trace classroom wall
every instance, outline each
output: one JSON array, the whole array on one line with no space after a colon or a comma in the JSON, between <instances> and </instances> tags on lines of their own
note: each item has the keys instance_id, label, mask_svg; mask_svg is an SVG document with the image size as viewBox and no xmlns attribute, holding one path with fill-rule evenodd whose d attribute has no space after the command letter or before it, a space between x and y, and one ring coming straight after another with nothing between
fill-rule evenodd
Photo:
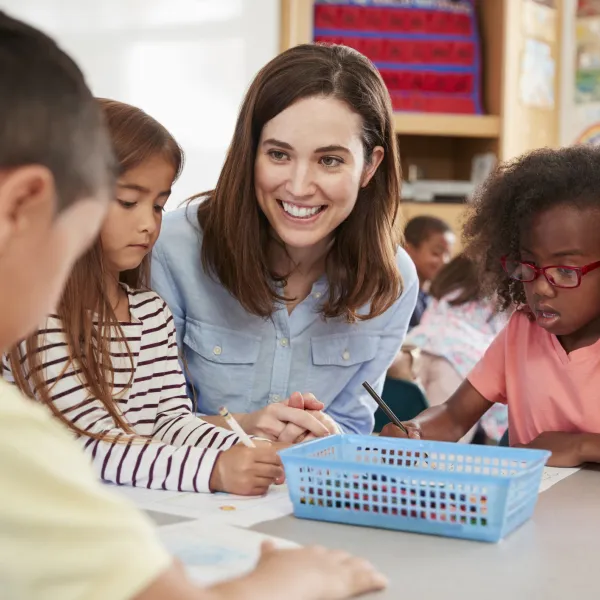
<instances>
[{"instance_id":1,"label":"classroom wall","mask_svg":"<svg viewBox=\"0 0 600 600\"><path fill-rule=\"evenodd\" d=\"M564 9L562 24L561 69L561 108L559 122L560 145L569 145L575 142L576 136L580 133L577 129L576 108L574 95L576 62L576 41L575 30L576 22L577 0L562 0Z\"/></svg>"},{"instance_id":2,"label":"classroom wall","mask_svg":"<svg viewBox=\"0 0 600 600\"><path fill-rule=\"evenodd\" d=\"M211 188L215 183L233 131L238 109L246 89L258 69L278 53L280 27L279 0L2 0L0 8L41 28L57 39L82 67L95 94L131 103L141 107L163 123L176 137L186 152L187 162L183 176L176 185L168 207L173 207L190 195Z\"/></svg>"}]
</instances>

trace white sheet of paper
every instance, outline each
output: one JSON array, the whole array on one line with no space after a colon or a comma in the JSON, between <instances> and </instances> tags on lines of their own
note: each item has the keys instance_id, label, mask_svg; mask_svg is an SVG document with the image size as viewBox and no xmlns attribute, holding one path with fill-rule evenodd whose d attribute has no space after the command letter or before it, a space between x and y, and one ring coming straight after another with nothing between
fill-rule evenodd
<instances>
[{"instance_id":1,"label":"white sheet of paper","mask_svg":"<svg viewBox=\"0 0 600 600\"><path fill-rule=\"evenodd\" d=\"M207 585L245 574L254 568L259 557L262 540L271 540L277 548L294 548L299 546L295 543L263 534L226 525L207 525L206 520L188 522L162 527L158 531L160 539L170 554L177 557L185 566L189 577L199 584Z\"/></svg>"},{"instance_id":2,"label":"white sheet of paper","mask_svg":"<svg viewBox=\"0 0 600 600\"><path fill-rule=\"evenodd\" d=\"M579 468L567 468L545 467L541 481L539 491L541 493L545 491L563 479L579 471Z\"/></svg>"},{"instance_id":3,"label":"white sheet of paper","mask_svg":"<svg viewBox=\"0 0 600 600\"><path fill-rule=\"evenodd\" d=\"M289 515L294 511L288 492L286 484L279 486L271 486L268 494L260 497L249 497L218 493L214 494L194 493L183 493L144 489L121 486L110 486L113 490L129 499L140 509L166 513L197 519L202 519L212 523L222 523L244 527L249 527L259 523L276 519Z\"/></svg>"}]
</instances>

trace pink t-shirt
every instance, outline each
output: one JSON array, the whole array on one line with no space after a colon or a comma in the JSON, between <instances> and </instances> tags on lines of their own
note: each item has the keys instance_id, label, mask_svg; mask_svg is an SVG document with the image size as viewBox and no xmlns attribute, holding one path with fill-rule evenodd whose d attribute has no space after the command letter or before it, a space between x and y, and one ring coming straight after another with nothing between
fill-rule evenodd
<instances>
[{"instance_id":1,"label":"pink t-shirt","mask_svg":"<svg viewBox=\"0 0 600 600\"><path fill-rule=\"evenodd\" d=\"M505 329L497 336L483 357L467 377L469 381L488 401L508 404L510 440L511 444L528 443L545 431L600 433L600 341L567 354L556 337L529 320L525 314L516 311L511 318Z\"/></svg>"}]
</instances>

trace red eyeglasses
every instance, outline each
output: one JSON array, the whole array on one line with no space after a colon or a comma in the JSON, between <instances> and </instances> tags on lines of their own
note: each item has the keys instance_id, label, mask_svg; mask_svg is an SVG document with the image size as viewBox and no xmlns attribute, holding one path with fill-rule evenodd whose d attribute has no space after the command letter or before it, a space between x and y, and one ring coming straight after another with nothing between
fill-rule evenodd
<instances>
[{"instance_id":1,"label":"red eyeglasses","mask_svg":"<svg viewBox=\"0 0 600 600\"><path fill-rule=\"evenodd\" d=\"M509 277L514 280L522 282L532 282L542 274L552 286L565 289L576 288L580 286L582 277L593 270L600 268L600 261L596 262L580 267L556 265L539 268L530 263L513 260L503 257L501 260L503 268Z\"/></svg>"}]
</instances>

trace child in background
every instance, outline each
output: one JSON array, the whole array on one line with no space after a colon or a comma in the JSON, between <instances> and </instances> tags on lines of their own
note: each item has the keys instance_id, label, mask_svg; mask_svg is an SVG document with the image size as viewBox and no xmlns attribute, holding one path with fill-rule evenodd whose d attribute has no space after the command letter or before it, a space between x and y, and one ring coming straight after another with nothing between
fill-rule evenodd
<instances>
[{"instance_id":1,"label":"child in background","mask_svg":"<svg viewBox=\"0 0 600 600\"><path fill-rule=\"evenodd\" d=\"M388 372L389 377L403 378L401 374L411 371L423 388L430 406L439 405L449 399L483 355L493 340L506 323L506 316L496 312L493 300L485 298L482 283L475 264L463 253L453 259L438 272L430 287L431 300L419 325L412 329L406 339L405 346ZM485 414L480 423L487 438L498 443L508 426L506 406L497 403Z\"/></svg>"},{"instance_id":2,"label":"child in background","mask_svg":"<svg viewBox=\"0 0 600 600\"><path fill-rule=\"evenodd\" d=\"M116 202L112 203L98 241L75 266L55 315L50 317L45 326L14 349L5 365L5 378L14 380L23 393L47 405L56 417L77 434L103 481L117 484L178 491L222 491L245 495L265 494L270 484L283 479L283 470L275 447L265 441L256 449L245 447L232 431L211 425L194 415L180 367L173 318L163 299L148 290L150 252L160 232L163 210L184 161L180 147L165 128L142 110L116 101L100 99L119 166Z\"/></svg>"},{"instance_id":3,"label":"child in background","mask_svg":"<svg viewBox=\"0 0 600 600\"><path fill-rule=\"evenodd\" d=\"M85 598L199 600L278 599L285 589L286 600L310 600L343 598L384 587L386 580L367 563L343 553L316 548L276 551L266 545L256 569L243 577L202 590L191 584L157 541L154 529L144 516L98 483L88 463L66 431L41 407L23 397L18 390L0 379L0 587L2 598L37 600L73 600ZM113 158L98 108L77 66L47 36L0 12L0 283L0 352L31 333L60 298L62 288L74 263L96 237L114 191Z\"/></svg>"},{"instance_id":4,"label":"child in background","mask_svg":"<svg viewBox=\"0 0 600 600\"><path fill-rule=\"evenodd\" d=\"M406 250L416 266L420 287L416 306L409 325L410 329L418 325L429 301L428 286L442 266L447 263L450 259L455 241L455 236L448 224L439 218L428 216L419 216L412 219L407 223L404 233Z\"/></svg>"},{"instance_id":5,"label":"child in background","mask_svg":"<svg viewBox=\"0 0 600 600\"><path fill-rule=\"evenodd\" d=\"M507 404L509 411L509 436L511 445L546 449L552 452L549 465L571 467L586 462L600 462L600 235L600 149L592 146L576 146L567 148L538 150L498 169L478 192L465 231L470 256L479 258L502 309L517 309L480 361L452 397L443 405L430 408L407 424L411 437L455 441L464 435L495 402ZM394 426L385 426L383 435L402 436L402 432Z\"/></svg>"}]
</instances>

